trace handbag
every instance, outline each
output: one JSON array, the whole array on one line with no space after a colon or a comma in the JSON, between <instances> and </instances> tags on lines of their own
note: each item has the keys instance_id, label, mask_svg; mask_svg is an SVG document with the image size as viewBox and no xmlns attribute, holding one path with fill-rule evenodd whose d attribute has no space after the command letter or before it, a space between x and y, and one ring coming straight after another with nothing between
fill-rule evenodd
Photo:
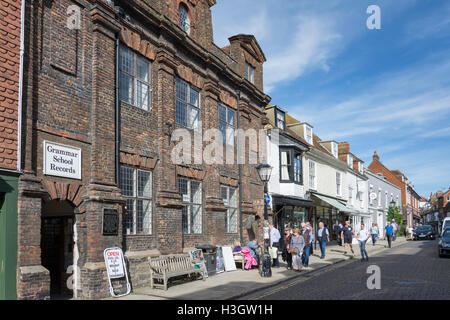
<instances>
[{"instance_id":1,"label":"handbag","mask_svg":"<svg viewBox=\"0 0 450 320\"><path fill-rule=\"evenodd\" d=\"M275 247L271 247L270 249L269 247L269 252L271 259L277 259L278 255L278 249Z\"/></svg>"}]
</instances>

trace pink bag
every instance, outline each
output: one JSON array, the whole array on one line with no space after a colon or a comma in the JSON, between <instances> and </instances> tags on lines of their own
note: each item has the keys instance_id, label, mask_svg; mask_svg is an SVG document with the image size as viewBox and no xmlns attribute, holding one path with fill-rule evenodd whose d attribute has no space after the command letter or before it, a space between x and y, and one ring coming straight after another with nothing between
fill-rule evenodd
<instances>
[{"instance_id":1,"label":"pink bag","mask_svg":"<svg viewBox=\"0 0 450 320\"><path fill-rule=\"evenodd\" d=\"M246 270L251 269L252 266L257 266L257 262L253 255L251 255L251 251L246 247L241 250L242 255L243 253L244 255L244 259L246 263L244 267Z\"/></svg>"}]
</instances>

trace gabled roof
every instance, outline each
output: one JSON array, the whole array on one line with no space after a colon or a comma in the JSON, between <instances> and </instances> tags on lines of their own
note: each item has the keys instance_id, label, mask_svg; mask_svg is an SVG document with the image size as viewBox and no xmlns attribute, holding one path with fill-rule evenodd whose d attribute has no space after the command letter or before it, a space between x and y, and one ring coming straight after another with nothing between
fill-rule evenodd
<instances>
[{"instance_id":1,"label":"gabled roof","mask_svg":"<svg viewBox=\"0 0 450 320\"><path fill-rule=\"evenodd\" d=\"M251 54L260 62L265 62L266 58L263 52L256 39L253 35L243 34L239 34L229 38L230 43L234 41L240 41L244 48Z\"/></svg>"}]
</instances>

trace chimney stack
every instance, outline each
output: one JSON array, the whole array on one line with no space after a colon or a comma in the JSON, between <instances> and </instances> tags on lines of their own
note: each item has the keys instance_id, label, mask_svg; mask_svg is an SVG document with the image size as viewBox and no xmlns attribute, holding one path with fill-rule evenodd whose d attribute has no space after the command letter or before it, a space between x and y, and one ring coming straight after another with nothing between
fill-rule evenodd
<instances>
[{"instance_id":1,"label":"chimney stack","mask_svg":"<svg viewBox=\"0 0 450 320\"><path fill-rule=\"evenodd\" d=\"M374 151L373 160L379 161L379 156L378 156L376 151Z\"/></svg>"}]
</instances>

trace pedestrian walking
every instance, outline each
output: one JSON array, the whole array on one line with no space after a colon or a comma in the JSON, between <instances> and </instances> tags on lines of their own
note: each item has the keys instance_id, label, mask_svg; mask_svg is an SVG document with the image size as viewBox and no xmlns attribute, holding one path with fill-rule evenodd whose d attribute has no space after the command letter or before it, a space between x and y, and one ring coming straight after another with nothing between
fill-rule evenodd
<instances>
[{"instance_id":1,"label":"pedestrian walking","mask_svg":"<svg viewBox=\"0 0 450 320\"><path fill-rule=\"evenodd\" d=\"M386 240L387 238L388 243L388 247L391 248L391 244L393 233L393 227L388 220L386 227L385 225L384 236Z\"/></svg>"},{"instance_id":2,"label":"pedestrian walking","mask_svg":"<svg viewBox=\"0 0 450 320\"><path fill-rule=\"evenodd\" d=\"M302 228L301 235L303 236L305 244L303 249L302 262L305 268L308 268L309 263L309 259L311 247L311 233L310 229L308 229L305 223L300 224Z\"/></svg>"},{"instance_id":3,"label":"pedestrian walking","mask_svg":"<svg viewBox=\"0 0 450 320\"><path fill-rule=\"evenodd\" d=\"M341 236L341 237L344 241L344 247L345 251L344 254L347 254L348 246L349 244L352 254L354 254L354 253L352 245L352 241L354 233L353 229L349 222L350 221L345 221L345 225L342 227Z\"/></svg>"},{"instance_id":4,"label":"pedestrian walking","mask_svg":"<svg viewBox=\"0 0 450 320\"><path fill-rule=\"evenodd\" d=\"M290 250L291 248L292 258L292 267L294 271L299 272L301 271L301 261L300 256L301 256L305 246L305 241L298 228L295 228L291 237Z\"/></svg>"},{"instance_id":5,"label":"pedestrian walking","mask_svg":"<svg viewBox=\"0 0 450 320\"><path fill-rule=\"evenodd\" d=\"M338 228L338 234L337 238L338 240L338 245L341 246L343 245L343 240L341 234L342 234L342 230L343 226L342 223L339 223Z\"/></svg>"},{"instance_id":6,"label":"pedestrian walking","mask_svg":"<svg viewBox=\"0 0 450 320\"><path fill-rule=\"evenodd\" d=\"M395 241L397 236L398 229L398 225L395 220L396 219L392 219L393 232L393 236L392 241Z\"/></svg>"},{"instance_id":7,"label":"pedestrian walking","mask_svg":"<svg viewBox=\"0 0 450 320\"><path fill-rule=\"evenodd\" d=\"M373 246L375 246L379 231L378 227L376 223L372 223L372 225L370 229L370 232L372 239Z\"/></svg>"},{"instance_id":8,"label":"pedestrian walking","mask_svg":"<svg viewBox=\"0 0 450 320\"><path fill-rule=\"evenodd\" d=\"M369 232L366 230L364 224L361 224L361 228L360 231L358 231L357 235L357 239L360 247L361 255L361 262L365 261L364 260L364 256L366 257L366 261L370 260L369 259L366 249L366 243L370 236Z\"/></svg>"},{"instance_id":9,"label":"pedestrian walking","mask_svg":"<svg viewBox=\"0 0 450 320\"><path fill-rule=\"evenodd\" d=\"M326 248L326 244L329 240L329 233L327 228L325 227L323 222L320 222L317 236L318 239L321 252L321 256L320 259L324 259L325 258Z\"/></svg>"},{"instance_id":10,"label":"pedestrian walking","mask_svg":"<svg viewBox=\"0 0 450 320\"><path fill-rule=\"evenodd\" d=\"M306 227L309 229L311 237L310 244L310 256L313 255L313 244L315 239L314 238L314 230L310 222L306 222Z\"/></svg>"},{"instance_id":11,"label":"pedestrian walking","mask_svg":"<svg viewBox=\"0 0 450 320\"><path fill-rule=\"evenodd\" d=\"M280 233L277 228L274 227L273 224L269 224L270 234L270 246L271 248L275 248L277 249L273 251L275 252L276 251L275 259L273 259L273 265L271 266L278 268L279 266L278 250L280 249L280 244L279 242L281 237Z\"/></svg>"},{"instance_id":12,"label":"pedestrian walking","mask_svg":"<svg viewBox=\"0 0 450 320\"><path fill-rule=\"evenodd\" d=\"M288 270L292 269L292 254L290 250L291 243L291 239L292 235L289 227L286 227L285 229L284 242L284 246L282 254L283 261L286 261Z\"/></svg>"}]
</instances>

